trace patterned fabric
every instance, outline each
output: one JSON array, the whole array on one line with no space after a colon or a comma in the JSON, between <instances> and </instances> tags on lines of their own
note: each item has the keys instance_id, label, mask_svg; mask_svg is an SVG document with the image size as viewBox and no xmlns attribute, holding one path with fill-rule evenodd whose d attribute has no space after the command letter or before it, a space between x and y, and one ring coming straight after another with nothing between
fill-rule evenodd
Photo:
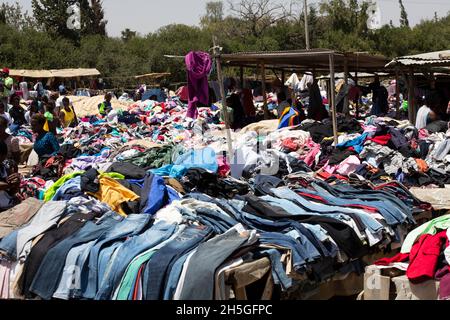
<instances>
[{"instance_id":1,"label":"patterned fabric","mask_svg":"<svg viewBox=\"0 0 450 320\"><path fill-rule=\"evenodd\" d=\"M35 198L39 199L41 194L45 187L46 181L42 179L35 177L32 178L24 179L21 182L18 197L21 201L23 201L28 198Z\"/></svg>"},{"instance_id":2,"label":"patterned fabric","mask_svg":"<svg viewBox=\"0 0 450 320\"><path fill-rule=\"evenodd\" d=\"M55 136L50 132L48 132L43 135L38 136L34 144L34 149L38 155L40 157L41 157L45 155L54 155L59 151L60 147L58 142Z\"/></svg>"}]
</instances>

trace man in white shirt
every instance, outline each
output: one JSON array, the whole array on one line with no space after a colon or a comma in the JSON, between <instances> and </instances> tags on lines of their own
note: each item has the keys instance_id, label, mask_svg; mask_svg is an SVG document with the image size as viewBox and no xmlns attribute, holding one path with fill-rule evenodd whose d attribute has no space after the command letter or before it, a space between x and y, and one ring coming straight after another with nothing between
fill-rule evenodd
<instances>
[{"instance_id":1,"label":"man in white shirt","mask_svg":"<svg viewBox=\"0 0 450 320\"><path fill-rule=\"evenodd\" d=\"M60 96L59 97L55 102L56 108L55 110L58 114L60 110L64 108L63 104L63 100L66 96L67 95L67 91L65 88L61 88L60 92ZM73 106L72 101L69 98L69 104L72 108Z\"/></svg>"},{"instance_id":2,"label":"man in white shirt","mask_svg":"<svg viewBox=\"0 0 450 320\"><path fill-rule=\"evenodd\" d=\"M431 110L428 106L424 105L418 110L418 112L416 118L416 123L415 125L418 130L425 128L427 125L429 115L431 111Z\"/></svg>"}]
</instances>

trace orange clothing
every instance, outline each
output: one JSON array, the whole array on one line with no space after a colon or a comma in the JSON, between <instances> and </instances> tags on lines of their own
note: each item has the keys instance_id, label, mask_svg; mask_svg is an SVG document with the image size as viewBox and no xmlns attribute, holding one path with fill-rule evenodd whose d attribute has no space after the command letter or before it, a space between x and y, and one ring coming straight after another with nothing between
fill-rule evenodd
<instances>
[{"instance_id":1,"label":"orange clothing","mask_svg":"<svg viewBox=\"0 0 450 320\"><path fill-rule=\"evenodd\" d=\"M421 173L422 172L426 172L430 169L429 168L427 164L424 160L420 159L415 159L416 162Z\"/></svg>"},{"instance_id":2,"label":"orange clothing","mask_svg":"<svg viewBox=\"0 0 450 320\"><path fill-rule=\"evenodd\" d=\"M99 191L94 194L92 193L88 193L91 195L110 206L112 210L118 213L123 216L126 216L126 214L122 208L122 204L125 202L134 201L140 198L140 197L130 190L121 185L120 183L113 179L106 176L100 178L99 183L100 183L100 187Z\"/></svg>"}]
</instances>

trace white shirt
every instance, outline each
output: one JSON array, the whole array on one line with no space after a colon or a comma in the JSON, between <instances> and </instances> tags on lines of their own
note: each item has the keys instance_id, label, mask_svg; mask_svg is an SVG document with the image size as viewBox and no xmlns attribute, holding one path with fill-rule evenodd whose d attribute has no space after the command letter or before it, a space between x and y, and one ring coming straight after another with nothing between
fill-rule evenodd
<instances>
[{"instance_id":1,"label":"white shirt","mask_svg":"<svg viewBox=\"0 0 450 320\"><path fill-rule=\"evenodd\" d=\"M56 107L62 108L63 106L63 102L62 104L63 99L67 96L61 96L56 100L55 105L56 103ZM73 106L72 102L69 98L69 102L70 106Z\"/></svg>"},{"instance_id":2,"label":"white shirt","mask_svg":"<svg viewBox=\"0 0 450 320\"><path fill-rule=\"evenodd\" d=\"M31 112L29 111L27 111L24 116L26 121L27 121L28 124L30 124L31 120L31 115L30 117Z\"/></svg>"},{"instance_id":3,"label":"white shirt","mask_svg":"<svg viewBox=\"0 0 450 320\"><path fill-rule=\"evenodd\" d=\"M418 110L418 112L416 118L416 125L415 125L418 130L425 128L427 125L427 120L428 116L431 111L431 109L425 105Z\"/></svg>"},{"instance_id":4,"label":"white shirt","mask_svg":"<svg viewBox=\"0 0 450 320\"><path fill-rule=\"evenodd\" d=\"M9 113L5 112L4 114L0 114L0 116L4 117L7 121L8 122L8 126L10 126L12 122L11 115L10 117Z\"/></svg>"}]
</instances>

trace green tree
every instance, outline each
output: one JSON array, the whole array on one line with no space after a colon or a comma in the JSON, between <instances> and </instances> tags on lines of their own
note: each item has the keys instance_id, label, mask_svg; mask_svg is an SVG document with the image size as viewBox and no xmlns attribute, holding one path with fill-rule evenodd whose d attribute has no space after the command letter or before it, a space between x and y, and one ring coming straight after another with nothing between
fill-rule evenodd
<instances>
[{"instance_id":1,"label":"green tree","mask_svg":"<svg viewBox=\"0 0 450 320\"><path fill-rule=\"evenodd\" d=\"M107 20L104 19L104 15L103 4L101 0L91 0L91 6L87 11L89 15L87 28L89 34L97 34L102 36L106 36L106 30Z\"/></svg>"},{"instance_id":2,"label":"green tree","mask_svg":"<svg viewBox=\"0 0 450 320\"><path fill-rule=\"evenodd\" d=\"M400 13L400 25L401 27L405 27L409 28L409 24L408 15L404 6L402 0L399 0L399 4L401 12Z\"/></svg>"},{"instance_id":3,"label":"green tree","mask_svg":"<svg viewBox=\"0 0 450 320\"><path fill-rule=\"evenodd\" d=\"M127 28L121 32L121 39L125 42L126 42L133 38L137 36L137 32L135 31L133 31L128 28Z\"/></svg>"},{"instance_id":4,"label":"green tree","mask_svg":"<svg viewBox=\"0 0 450 320\"><path fill-rule=\"evenodd\" d=\"M223 21L224 13L223 1L212 1L206 3L206 11L205 15L201 18L201 26L204 27L208 27L213 24L216 24L222 21Z\"/></svg>"},{"instance_id":5,"label":"green tree","mask_svg":"<svg viewBox=\"0 0 450 320\"><path fill-rule=\"evenodd\" d=\"M45 31L57 36L59 36L79 42L82 36L85 36L95 34L106 35L105 27L107 22L105 21L101 1L93 0L90 3L89 0L80 0L76 1L72 0L32 0L32 4L34 16L38 23ZM71 15L68 9L74 5L78 5L80 9L80 29L69 27L68 22Z\"/></svg>"},{"instance_id":6,"label":"green tree","mask_svg":"<svg viewBox=\"0 0 450 320\"><path fill-rule=\"evenodd\" d=\"M36 29L37 25L34 18L28 14L28 11L24 11L21 5L17 1L13 4L5 3L1 4L0 9L0 23L8 24L12 26L17 29L29 29L31 28Z\"/></svg>"}]
</instances>

